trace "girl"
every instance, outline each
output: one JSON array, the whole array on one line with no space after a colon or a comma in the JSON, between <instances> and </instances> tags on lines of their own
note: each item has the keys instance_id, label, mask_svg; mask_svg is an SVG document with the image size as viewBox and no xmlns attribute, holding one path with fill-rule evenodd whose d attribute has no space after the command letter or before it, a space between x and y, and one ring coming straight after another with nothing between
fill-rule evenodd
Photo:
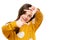
<instances>
[{"instance_id":1,"label":"girl","mask_svg":"<svg viewBox=\"0 0 60 40\"><path fill-rule=\"evenodd\" d=\"M42 22L43 18L43 16L39 9L35 7L30 4L24 4L19 10L18 16L17 19L11 22L9 22L5 25L3 25L2 30L3 33L8 40L36 40L35 35L36 30L38 29Z\"/></svg>"}]
</instances>

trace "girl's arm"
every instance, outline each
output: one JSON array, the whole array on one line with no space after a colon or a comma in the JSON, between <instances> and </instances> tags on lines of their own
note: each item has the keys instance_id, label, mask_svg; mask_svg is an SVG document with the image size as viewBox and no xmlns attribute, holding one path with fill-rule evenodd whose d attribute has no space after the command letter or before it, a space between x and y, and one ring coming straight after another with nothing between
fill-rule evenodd
<instances>
[{"instance_id":1,"label":"girl's arm","mask_svg":"<svg viewBox=\"0 0 60 40\"><path fill-rule=\"evenodd\" d=\"M37 29L38 29L42 22L43 18L43 16L40 10L38 8L38 12L37 10L35 17L35 22L33 28L35 32Z\"/></svg>"},{"instance_id":2,"label":"girl's arm","mask_svg":"<svg viewBox=\"0 0 60 40\"><path fill-rule=\"evenodd\" d=\"M10 38L9 37L13 32L14 34L14 28L15 30L14 26L15 28L15 23L13 22L9 22L11 23L7 23L7 24L2 26L2 31L6 38Z\"/></svg>"}]
</instances>

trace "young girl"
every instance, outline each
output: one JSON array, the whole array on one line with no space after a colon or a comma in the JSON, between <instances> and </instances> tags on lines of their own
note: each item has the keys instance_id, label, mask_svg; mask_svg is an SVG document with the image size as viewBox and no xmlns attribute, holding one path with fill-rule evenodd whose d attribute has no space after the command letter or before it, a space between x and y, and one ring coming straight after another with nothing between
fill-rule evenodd
<instances>
[{"instance_id":1,"label":"young girl","mask_svg":"<svg viewBox=\"0 0 60 40\"><path fill-rule=\"evenodd\" d=\"M30 4L24 4L19 10L19 11L17 19L11 22L6 23L8 24L3 25L2 30L3 33L8 40L36 40L35 35L36 30L38 29L42 22L43 18L43 16L39 9L35 7Z\"/></svg>"}]
</instances>

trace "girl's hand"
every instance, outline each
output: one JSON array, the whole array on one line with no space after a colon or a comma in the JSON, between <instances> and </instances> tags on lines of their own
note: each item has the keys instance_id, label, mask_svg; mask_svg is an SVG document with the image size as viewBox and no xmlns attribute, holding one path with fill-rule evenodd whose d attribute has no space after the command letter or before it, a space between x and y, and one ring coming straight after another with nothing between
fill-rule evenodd
<instances>
[{"instance_id":1,"label":"girl's hand","mask_svg":"<svg viewBox=\"0 0 60 40\"><path fill-rule=\"evenodd\" d=\"M32 13L32 18L33 16L37 11L38 9L36 7L32 6L28 8L30 9L28 10L24 9L24 11L28 11Z\"/></svg>"},{"instance_id":2,"label":"girl's hand","mask_svg":"<svg viewBox=\"0 0 60 40\"><path fill-rule=\"evenodd\" d=\"M30 9L28 10L32 11L33 16L37 11L37 8L33 6L28 8Z\"/></svg>"}]
</instances>

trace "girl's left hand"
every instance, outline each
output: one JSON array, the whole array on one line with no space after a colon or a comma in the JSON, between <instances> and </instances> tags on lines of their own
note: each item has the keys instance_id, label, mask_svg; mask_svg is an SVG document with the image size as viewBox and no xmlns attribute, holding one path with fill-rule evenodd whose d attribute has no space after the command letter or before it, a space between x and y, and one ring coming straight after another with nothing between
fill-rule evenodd
<instances>
[{"instance_id":1,"label":"girl's left hand","mask_svg":"<svg viewBox=\"0 0 60 40\"><path fill-rule=\"evenodd\" d=\"M37 11L37 8L33 6L28 8L30 9L28 10L32 11L33 16Z\"/></svg>"},{"instance_id":2,"label":"girl's left hand","mask_svg":"<svg viewBox=\"0 0 60 40\"><path fill-rule=\"evenodd\" d=\"M24 11L28 11L32 13L32 18L33 16L38 10L36 7L32 6L28 8L30 9L28 10L24 9Z\"/></svg>"}]
</instances>

